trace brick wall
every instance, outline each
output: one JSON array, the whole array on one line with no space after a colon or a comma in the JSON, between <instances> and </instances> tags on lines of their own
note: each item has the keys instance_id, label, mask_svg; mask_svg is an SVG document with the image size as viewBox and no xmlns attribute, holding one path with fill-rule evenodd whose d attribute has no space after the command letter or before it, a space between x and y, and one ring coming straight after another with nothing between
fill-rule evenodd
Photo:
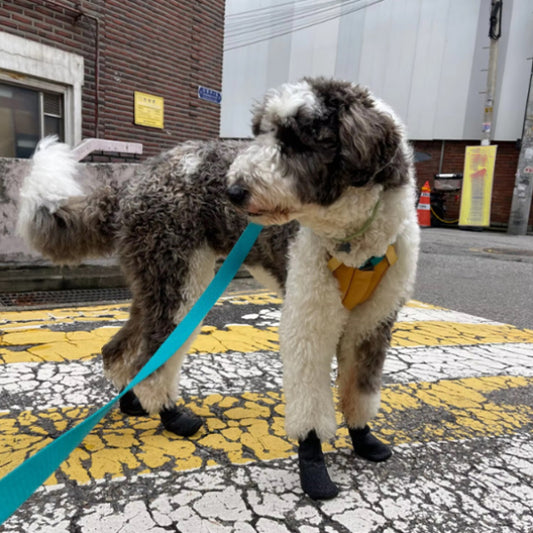
<instances>
[{"instance_id":1,"label":"brick wall","mask_svg":"<svg viewBox=\"0 0 533 533\"><path fill-rule=\"evenodd\" d=\"M501 141L492 142L498 146L497 151L493 187L493 191L491 207L491 224L499 225L503 224L507 225L510 212L519 154L519 150L515 142ZM433 189L434 175L439 172L439 165L441 157L441 151L443 149L443 157L441 173L450 173L463 172L465 151L466 146L479 145L480 141L445 141L443 146L443 141L413 141L415 150L430 155L431 159L427 161L416 163L418 189L428 180ZM445 197L448 218L453 219L458 216L460 201L460 193L446 193ZM529 226L533 225L533 208L530 213Z\"/></svg>"},{"instance_id":2,"label":"brick wall","mask_svg":"<svg viewBox=\"0 0 533 533\"><path fill-rule=\"evenodd\" d=\"M153 0L128 2L116 0L86 0L81 3L84 15L80 16L79 2L64 0L51 0L40 2L21 0L3 0L0 4L0 26L4 31L84 56L85 80L82 99L83 112L83 137L96 137L144 143L144 157L155 154L186 139L203 139L217 136L219 132L220 106L197 98L197 86L202 85L217 90L221 89L224 12L224 0L168 0L164 2ZM139 91L164 97L165 121L163 130L135 125L133 121L133 91Z\"/></svg>"}]
</instances>

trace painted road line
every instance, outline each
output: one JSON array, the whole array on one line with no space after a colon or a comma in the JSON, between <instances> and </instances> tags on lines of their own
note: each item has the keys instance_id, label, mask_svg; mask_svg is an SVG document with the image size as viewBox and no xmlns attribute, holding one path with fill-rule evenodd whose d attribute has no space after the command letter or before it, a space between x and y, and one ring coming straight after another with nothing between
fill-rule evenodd
<instances>
[{"instance_id":1,"label":"painted road line","mask_svg":"<svg viewBox=\"0 0 533 533\"><path fill-rule=\"evenodd\" d=\"M45 309L8 311L3 311L0 320L0 329L7 331L44 325L63 324L75 323L81 321L126 321L129 315L129 301L115 304L74 306ZM214 310L228 302L236 306L256 305L263 307L267 305L279 305L282 301L276 294L266 291L258 291L251 293L229 293L221 297L215 305Z\"/></svg>"},{"instance_id":2,"label":"painted road line","mask_svg":"<svg viewBox=\"0 0 533 533\"><path fill-rule=\"evenodd\" d=\"M92 359L100 353L101 347L118 331L118 327L102 326L89 331L53 331L44 328L4 333L0 337L0 363L62 361ZM445 322L437 321L398 322L393 330L392 347L439 346L471 346L483 344L526 343L533 343L533 330L526 330L503 324L490 324ZM204 326L190 349L190 353L224 353L236 351L245 352L265 350L274 352L279 349L277 328L269 326L265 328L246 324L233 324L222 329L208 325Z\"/></svg>"},{"instance_id":3,"label":"painted road line","mask_svg":"<svg viewBox=\"0 0 533 533\"><path fill-rule=\"evenodd\" d=\"M261 464L233 465L191 472L186 475L159 475L133 476L126 482L120 479L78 486L70 491L64 486L40 489L25 507L4 524L4 531L20 533L69 533L73 531L119 533L160 533L164 531L234 533L317 533L321 532L394 533L401 531L413 533L462 531L466 533L529 533L533 528L531 477L533 473L533 444L526 434L492 438L497 453L488 454L482 440L397 446L390 461L378 465L355 458L347 449L337 453L328 470L340 487L340 495L333 500L317 504L301 495L295 457ZM60 498L61 505L50 505L55 498Z\"/></svg>"},{"instance_id":4,"label":"painted road line","mask_svg":"<svg viewBox=\"0 0 533 533\"><path fill-rule=\"evenodd\" d=\"M491 324L496 325L502 323L464 313L437 307L413 300L405 305L400 311L396 322L438 321L447 322L477 324ZM257 321L255 325L263 325L278 326L281 313L279 306L271 307L259 306L255 313L241 316L242 319L253 319Z\"/></svg>"},{"instance_id":5,"label":"painted road line","mask_svg":"<svg viewBox=\"0 0 533 533\"><path fill-rule=\"evenodd\" d=\"M8 311L3 311L0 320L0 330L7 333L37 329L48 326L50 330L59 325L64 329L68 329L67 325L76 324L76 330L83 329L81 324L85 322L97 324L119 326L126 321L129 315L129 302L118 304L68 307L52 309ZM258 318L270 320L270 325L279 325L281 299L273 293L265 292L259 292L252 294L230 294L220 299L208 316L206 323L211 324L217 320L212 317L225 316L229 306L236 308L254 308ZM488 320L422 303L412 300L400 312L398 320L412 322L421 320L425 321L440 320L455 322L478 323L496 323ZM96 324L90 329L95 329Z\"/></svg>"},{"instance_id":6,"label":"painted road line","mask_svg":"<svg viewBox=\"0 0 533 533\"><path fill-rule=\"evenodd\" d=\"M436 321L451 322L457 323L484 324L501 324L498 322L460 312L428 305L415 301L411 301L401 309L396 322Z\"/></svg>"},{"instance_id":7,"label":"painted road line","mask_svg":"<svg viewBox=\"0 0 533 533\"><path fill-rule=\"evenodd\" d=\"M90 306L30 311L6 312L0 322L0 363L80 360L93 358L100 353L101 346L122 326L128 315L128 304L117 304L108 306ZM193 347L192 352L231 351L256 351L262 349L278 349L276 336L280 313L279 308L280 300L274 294L265 292L251 295L227 295L208 316L202 333ZM416 334L414 322L423 322L419 328L422 335L430 335L438 339L441 332L431 325L442 321L469 324L458 330L453 343L479 343L490 342L483 335L479 338L472 338L476 328L471 325L480 323L487 326L486 335L500 335L502 328L511 336L510 342L529 342L530 331L523 334L506 326L412 301L400 314L400 321L394 340L401 345L434 344L428 339L405 339L405 328ZM231 312L233 324L228 324L228 309L242 309L241 313ZM254 334L255 344L250 346L247 339ZM265 331L261 333L249 329L251 321L253 328Z\"/></svg>"},{"instance_id":8,"label":"painted road line","mask_svg":"<svg viewBox=\"0 0 533 533\"><path fill-rule=\"evenodd\" d=\"M390 348L384 367L384 383L406 383L416 381L436 381L449 378L477 377L495 375L524 376L529 377L533 376L533 345L526 343L499 343L468 346L447 346L400 348Z\"/></svg>"},{"instance_id":9,"label":"painted road line","mask_svg":"<svg viewBox=\"0 0 533 533\"><path fill-rule=\"evenodd\" d=\"M108 476L115 477L133 473L143 474L169 465L174 470L188 470L229 463L236 464L286 458L295 453L294 445L286 437L283 426L284 403L280 391L270 391L262 393L245 392L236 397L213 394L189 399L188 407L206 419L207 428L188 441L162 431L158 417L126 418L116 410L94 429L47 483L56 484L58 475L82 483ZM533 406L523 401L501 402L503 397L529 398L533 387L533 378L501 376L427 382L388 386L383 389L381 411L372 426L391 445L449 440L474 439L515 434L533 421ZM0 414L0 476L4 475L65 430L87 417L91 409L87 407L23 411L14 415L7 413ZM347 431L342 427L334 444L336 449L348 448Z\"/></svg>"},{"instance_id":10,"label":"painted road line","mask_svg":"<svg viewBox=\"0 0 533 533\"><path fill-rule=\"evenodd\" d=\"M0 409L14 409L19 410L92 405L101 405L105 399L113 397L116 391L103 375L101 357L80 361L36 363L15 363L4 365L0 374L0 389L2 393ZM500 375L533 377L532 344L495 344L470 346L467 350L462 346L391 348L385 363L384 381L387 385L397 383L405 384L417 381L436 381L444 379ZM179 387L186 396L202 396L208 392L235 396L243 391L259 392L269 390L280 390L282 385L282 369L278 352L261 351L255 352L199 353L185 360ZM335 361L332 372L332 386L335 380Z\"/></svg>"},{"instance_id":11,"label":"painted road line","mask_svg":"<svg viewBox=\"0 0 533 533\"><path fill-rule=\"evenodd\" d=\"M2 395L0 402L0 410L15 410L38 409L49 407L65 407L89 405L102 405L118 393L103 374L101 358L95 358L87 361L52 362L42 363L16 363L5 365L0 372L0 388Z\"/></svg>"},{"instance_id":12,"label":"painted road line","mask_svg":"<svg viewBox=\"0 0 533 533\"><path fill-rule=\"evenodd\" d=\"M436 321L460 323L479 324L486 324L501 325L501 323L483 318L426 304L413 300L401 309L396 322ZM270 306L266 304L262 305L250 304L242 305L247 309L254 308L252 311L241 315L240 320L245 322L252 320L257 327L263 327L267 326L278 327L281 315L280 305L273 306L276 300L269 302ZM222 309L215 309L213 314L221 313ZM228 298L227 302L232 303L232 299Z\"/></svg>"}]
</instances>

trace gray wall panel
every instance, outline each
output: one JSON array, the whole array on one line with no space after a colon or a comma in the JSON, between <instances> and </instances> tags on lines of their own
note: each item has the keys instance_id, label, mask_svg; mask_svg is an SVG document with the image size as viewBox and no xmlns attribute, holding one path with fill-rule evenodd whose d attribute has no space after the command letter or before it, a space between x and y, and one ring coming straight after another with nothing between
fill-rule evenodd
<instances>
[{"instance_id":1,"label":"gray wall panel","mask_svg":"<svg viewBox=\"0 0 533 533\"><path fill-rule=\"evenodd\" d=\"M355 3L338 0L338 5L316 0L268 0L227 0L227 14L267 6L285 18L282 22L296 28L301 22L302 9L332 7L327 13L332 20L267 41L225 52L221 125L221 136L243 137L250 134L250 107L253 100L260 98L267 89L286 81L294 81L304 76L335 76L367 85L376 94L391 104L405 121L412 139L480 139L488 58L488 36L490 0L384 0L359 11L332 18L354 7ZM533 2L529 0L505 0L504 5L503 34L501 38L493 136L497 140L510 140L520 138L530 70L527 58L533 56ZM359 7L370 0L361 0Z\"/></svg>"}]
</instances>

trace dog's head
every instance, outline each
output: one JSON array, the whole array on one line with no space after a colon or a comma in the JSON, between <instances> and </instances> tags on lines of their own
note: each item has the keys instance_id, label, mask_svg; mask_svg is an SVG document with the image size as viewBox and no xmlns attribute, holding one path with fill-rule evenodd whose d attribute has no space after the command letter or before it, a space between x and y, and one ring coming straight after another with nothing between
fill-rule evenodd
<instances>
[{"instance_id":1,"label":"dog's head","mask_svg":"<svg viewBox=\"0 0 533 533\"><path fill-rule=\"evenodd\" d=\"M318 78L304 80L298 83L283 85L280 89L269 91L262 102L255 109L252 124L255 138L249 147L238 155L228 172L228 196L235 205L263 224L276 224L299 218L310 206L329 206L337 201L350 189L377 186L383 189L401 186L407 179L407 168L410 163L400 147L403 133L401 125L389 108L373 97L365 88L346 82Z\"/></svg>"}]
</instances>

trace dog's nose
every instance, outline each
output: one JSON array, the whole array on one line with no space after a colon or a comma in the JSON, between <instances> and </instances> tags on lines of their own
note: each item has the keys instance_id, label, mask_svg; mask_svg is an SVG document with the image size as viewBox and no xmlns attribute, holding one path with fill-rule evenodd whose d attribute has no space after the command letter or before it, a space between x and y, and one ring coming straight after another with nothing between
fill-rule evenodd
<instances>
[{"instance_id":1,"label":"dog's nose","mask_svg":"<svg viewBox=\"0 0 533 533\"><path fill-rule=\"evenodd\" d=\"M250 195L249 191L241 185L237 184L232 184L227 190L227 195L230 201L235 205L239 207L244 206Z\"/></svg>"}]
</instances>

